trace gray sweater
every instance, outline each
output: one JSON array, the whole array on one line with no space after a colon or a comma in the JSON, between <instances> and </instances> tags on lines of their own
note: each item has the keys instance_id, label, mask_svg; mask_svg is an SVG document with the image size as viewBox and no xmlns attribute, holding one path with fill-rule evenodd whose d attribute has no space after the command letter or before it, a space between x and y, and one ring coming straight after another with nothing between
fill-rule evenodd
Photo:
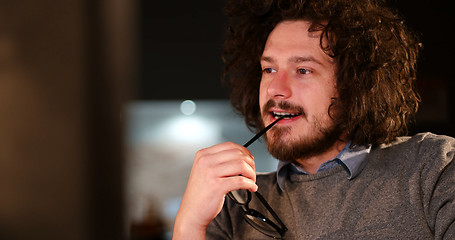
<instances>
[{"instance_id":1,"label":"gray sweater","mask_svg":"<svg viewBox=\"0 0 455 240\"><path fill-rule=\"evenodd\" d=\"M367 164L363 170L356 178L349 180L348 175L341 165L313 175L291 174L286 181L284 191L281 191L277 184L275 172L257 176L258 189L288 228L285 239L455 239L455 165L454 161L455 147L455 138L425 133L411 137L401 137L391 144L373 148L368 156ZM223 209L207 228L207 239L269 239L264 235L253 228L244 221L241 207L227 197ZM268 213L253 199L249 207L264 213Z\"/></svg>"}]
</instances>

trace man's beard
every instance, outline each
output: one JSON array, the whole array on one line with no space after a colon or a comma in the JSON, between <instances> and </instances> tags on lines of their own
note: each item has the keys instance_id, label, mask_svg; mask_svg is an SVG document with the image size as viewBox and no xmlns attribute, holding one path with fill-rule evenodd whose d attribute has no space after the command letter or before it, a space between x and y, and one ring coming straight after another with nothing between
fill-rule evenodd
<instances>
[{"instance_id":1,"label":"man's beard","mask_svg":"<svg viewBox=\"0 0 455 240\"><path fill-rule=\"evenodd\" d=\"M307 133L303 136L298 136L299 133L289 127L280 126L278 125L269 130L264 137L265 139L267 148L271 155L280 160L290 162L297 163L296 159L304 159L312 157L325 152L339 140L343 131L339 124L336 124L333 120L326 126L322 126L322 123L317 119L313 117L312 132ZM287 103L283 104L278 103L283 110L288 110L300 108ZM289 139L289 137L296 134L297 138ZM288 135L289 136L283 138L284 135ZM270 106L272 103L268 103Z\"/></svg>"}]
</instances>

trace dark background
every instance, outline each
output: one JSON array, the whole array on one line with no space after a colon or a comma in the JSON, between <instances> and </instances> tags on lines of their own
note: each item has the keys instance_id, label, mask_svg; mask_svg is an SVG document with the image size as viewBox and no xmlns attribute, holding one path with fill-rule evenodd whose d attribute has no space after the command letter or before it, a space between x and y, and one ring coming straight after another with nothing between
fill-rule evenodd
<instances>
[{"instance_id":1,"label":"dark background","mask_svg":"<svg viewBox=\"0 0 455 240\"><path fill-rule=\"evenodd\" d=\"M141 24L139 34L140 75L136 98L142 100L227 99L229 95L227 90L220 82L223 66L221 58L224 31L226 20L222 12L224 1L152 1L142 0L140 8L140 20ZM455 136L454 121L454 100L451 94L454 90L454 57L455 49L452 43L453 32L451 28L454 22L453 12L449 6L449 0L391 0L390 5L397 7L405 18L405 22L415 31L419 33L424 46L420 59L418 75L418 87L423 101L416 122L410 129L410 134L417 132L428 131Z\"/></svg>"},{"instance_id":2,"label":"dark background","mask_svg":"<svg viewBox=\"0 0 455 240\"><path fill-rule=\"evenodd\" d=\"M137 96L141 99L228 99L228 93L220 84L221 73L223 68L221 58L225 20L222 10L225 1L157 1L143 0L140 7L141 17L139 53L141 62L140 77L140 83Z\"/></svg>"},{"instance_id":3,"label":"dark background","mask_svg":"<svg viewBox=\"0 0 455 240\"><path fill-rule=\"evenodd\" d=\"M0 239L76 239L125 239L128 227L124 217L123 173L124 169L124 118L119 117L128 101L202 99L228 99L227 91L219 84L223 66L220 58L225 20L222 13L224 1L88 0L39 0L0 1L0 187L2 194L0 201ZM454 81L453 10L449 5L449 0L392 0L405 16L409 25L420 32L425 46L420 63L419 82L423 103L412 132L428 131L454 136Z\"/></svg>"}]
</instances>

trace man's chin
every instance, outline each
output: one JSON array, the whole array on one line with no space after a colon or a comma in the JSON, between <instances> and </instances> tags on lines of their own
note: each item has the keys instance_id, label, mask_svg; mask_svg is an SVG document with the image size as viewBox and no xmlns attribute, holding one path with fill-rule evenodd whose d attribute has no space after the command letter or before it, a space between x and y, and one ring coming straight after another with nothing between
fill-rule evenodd
<instances>
[{"instance_id":1,"label":"man's chin","mask_svg":"<svg viewBox=\"0 0 455 240\"><path fill-rule=\"evenodd\" d=\"M293 162L297 159L305 159L319 155L327 151L340 139L341 133L340 129L336 128L326 129L318 131L320 134L316 136L300 136L297 138L291 135L290 129L275 129L271 134L266 136L266 146L271 155L277 159L289 162Z\"/></svg>"}]
</instances>

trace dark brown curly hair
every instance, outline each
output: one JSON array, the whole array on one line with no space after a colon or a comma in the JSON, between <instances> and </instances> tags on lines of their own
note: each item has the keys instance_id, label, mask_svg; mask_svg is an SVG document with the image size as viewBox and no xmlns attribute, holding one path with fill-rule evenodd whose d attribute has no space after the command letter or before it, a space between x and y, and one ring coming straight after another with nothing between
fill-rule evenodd
<instances>
[{"instance_id":1,"label":"dark brown curly hair","mask_svg":"<svg viewBox=\"0 0 455 240\"><path fill-rule=\"evenodd\" d=\"M355 145L388 143L401 134L407 134L407 127L409 120L417 111L420 98L415 89L416 69L418 53L421 46L416 35L405 26L399 14L385 5L384 1L366 0L228 0L225 10L229 21L223 56L225 66L223 81L231 86L231 102L234 108L245 117L246 124L256 130L262 125L259 102L258 103L261 74L260 60L268 35L279 22L286 20L305 20L312 23L311 31L322 31L321 40L321 48L337 62L337 89L340 97L334 102L340 107L342 113L334 119L346 132Z\"/></svg>"}]
</instances>

